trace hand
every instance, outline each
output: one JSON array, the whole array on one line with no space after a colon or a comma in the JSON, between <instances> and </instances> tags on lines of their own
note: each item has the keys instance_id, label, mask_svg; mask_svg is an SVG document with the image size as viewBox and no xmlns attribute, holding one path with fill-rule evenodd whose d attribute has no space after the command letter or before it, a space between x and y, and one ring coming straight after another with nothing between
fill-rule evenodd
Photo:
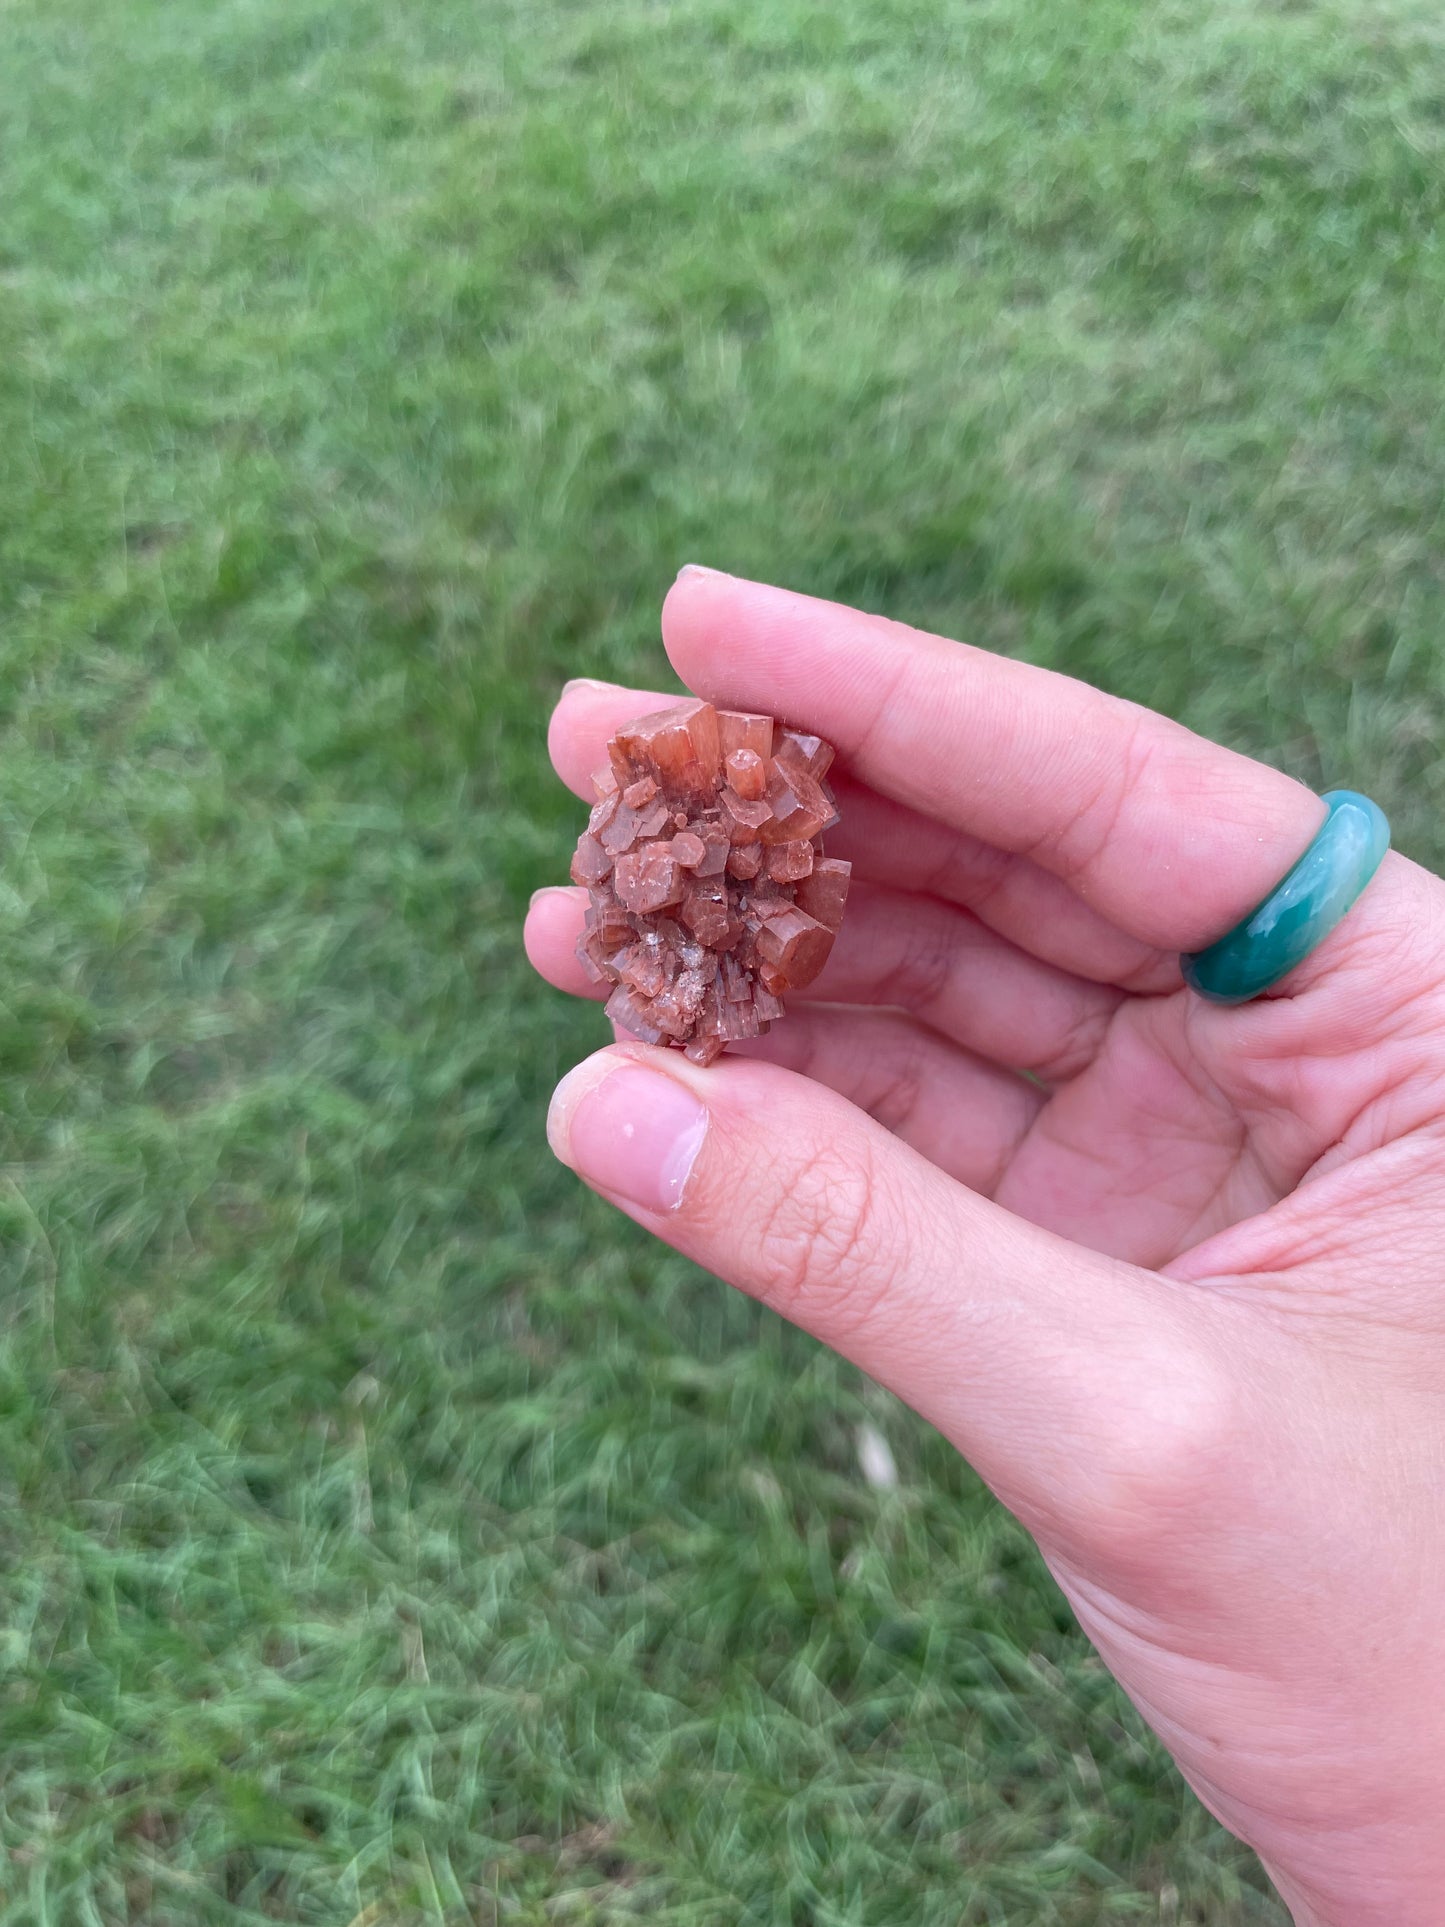
<instances>
[{"instance_id":1,"label":"hand","mask_svg":"<svg viewBox=\"0 0 1445 1927\"><path fill-rule=\"evenodd\" d=\"M838 745L842 823L828 849L854 860L856 887L834 955L814 990L769 1037L701 1072L678 1053L623 1044L589 1058L558 1087L549 1128L557 1154L603 1195L680 1251L792 1318L889 1386L956 1443L1033 1534L1089 1636L1209 1809L1258 1850L1299 1923L1424 1927L1445 1917L1445 924L1445 883L1392 853L1349 917L1274 994L1229 1010L1182 989L1176 955L1215 939L1271 889L1324 819L1320 800L1286 777L1085 685L840 607L705 571L684 571L662 613L667 653L689 688L724 705L779 714ZM671 699L584 682L563 693L550 734L556 768L580 795L615 725ZM572 956L584 893L540 892L527 922L528 954L552 984L593 996Z\"/></svg>"}]
</instances>

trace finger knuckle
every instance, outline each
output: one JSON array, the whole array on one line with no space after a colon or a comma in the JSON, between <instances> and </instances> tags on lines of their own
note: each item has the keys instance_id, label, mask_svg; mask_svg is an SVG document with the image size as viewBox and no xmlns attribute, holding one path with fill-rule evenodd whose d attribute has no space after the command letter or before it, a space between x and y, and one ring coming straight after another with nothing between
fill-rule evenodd
<instances>
[{"instance_id":1,"label":"finger knuckle","mask_svg":"<svg viewBox=\"0 0 1445 1927\"><path fill-rule=\"evenodd\" d=\"M1069 1082L1090 1066L1098 1056L1110 1031L1118 1005L1101 999L1078 1012L1065 1021L1056 1036L1051 1039L1049 1050L1038 1060L1023 1067L1051 1084Z\"/></svg>"},{"instance_id":2,"label":"finger knuckle","mask_svg":"<svg viewBox=\"0 0 1445 1927\"><path fill-rule=\"evenodd\" d=\"M827 1150L790 1169L771 1172L768 1200L756 1228L763 1295L775 1309L808 1328L824 1328L833 1343L870 1324L892 1289L898 1268L887 1226L886 1183L871 1149L854 1147L849 1155Z\"/></svg>"},{"instance_id":3,"label":"finger knuckle","mask_svg":"<svg viewBox=\"0 0 1445 1927\"><path fill-rule=\"evenodd\" d=\"M1026 852L1052 869L1070 886L1082 881L1114 838L1131 797L1140 793L1155 748L1154 719L1148 711L1126 709L1121 717L1111 703L1111 715L1116 719L1109 733L1109 754L1099 759L1091 775L1082 774L1076 788L1076 802L1064 824L1052 826Z\"/></svg>"},{"instance_id":4,"label":"finger knuckle","mask_svg":"<svg viewBox=\"0 0 1445 1927\"><path fill-rule=\"evenodd\" d=\"M863 1106L874 1120L894 1135L904 1135L914 1120L923 1102L928 1082L928 1075L921 1048L903 1039L897 1055L889 1065Z\"/></svg>"},{"instance_id":5,"label":"finger knuckle","mask_svg":"<svg viewBox=\"0 0 1445 1927\"><path fill-rule=\"evenodd\" d=\"M900 933L900 947L889 982L890 998L910 1010L924 1012L936 1006L946 995L956 966L958 941L962 919L956 911L941 917L922 912L909 920Z\"/></svg>"}]
</instances>

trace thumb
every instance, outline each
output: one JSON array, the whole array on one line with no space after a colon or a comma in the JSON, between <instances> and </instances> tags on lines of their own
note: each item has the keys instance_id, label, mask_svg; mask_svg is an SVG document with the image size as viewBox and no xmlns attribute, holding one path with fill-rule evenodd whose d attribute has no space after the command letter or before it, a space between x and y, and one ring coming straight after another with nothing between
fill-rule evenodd
<instances>
[{"instance_id":1,"label":"thumb","mask_svg":"<svg viewBox=\"0 0 1445 1927\"><path fill-rule=\"evenodd\" d=\"M835 1093L771 1063L730 1057L703 1071L675 1051L623 1044L586 1059L557 1087L547 1125L554 1152L592 1187L681 1252L797 1323L894 1390L957 1445L1010 1508L1058 1548L1094 1559L1114 1539L1132 1560L1163 1522L1196 1512L1187 1499L1218 1471L1214 1451L1236 1436L1231 1375L1196 1291L1092 1252L1035 1227L954 1182Z\"/></svg>"}]
</instances>

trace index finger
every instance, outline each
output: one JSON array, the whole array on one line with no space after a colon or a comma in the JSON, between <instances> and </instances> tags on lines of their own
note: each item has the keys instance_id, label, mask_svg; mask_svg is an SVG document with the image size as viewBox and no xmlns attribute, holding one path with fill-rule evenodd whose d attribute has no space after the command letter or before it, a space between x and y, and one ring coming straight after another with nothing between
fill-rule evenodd
<instances>
[{"instance_id":1,"label":"index finger","mask_svg":"<svg viewBox=\"0 0 1445 1927\"><path fill-rule=\"evenodd\" d=\"M690 689L720 704L773 713L825 736L865 783L956 828L1042 865L1130 936L1168 950L1193 950L1215 940L1269 892L1301 854L1326 814L1318 796L1276 770L1204 739L1167 718L1067 677L829 602L692 567L681 574L663 605L663 637L671 661Z\"/></svg>"}]
</instances>

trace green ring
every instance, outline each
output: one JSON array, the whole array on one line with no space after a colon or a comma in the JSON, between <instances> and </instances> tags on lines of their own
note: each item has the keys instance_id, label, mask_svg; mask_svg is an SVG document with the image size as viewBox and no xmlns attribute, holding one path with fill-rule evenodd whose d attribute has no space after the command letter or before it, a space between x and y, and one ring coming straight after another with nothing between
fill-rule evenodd
<instances>
[{"instance_id":1,"label":"green ring","mask_svg":"<svg viewBox=\"0 0 1445 1927\"><path fill-rule=\"evenodd\" d=\"M1211 946L1180 958L1184 981L1206 1000L1228 1006L1249 1001L1279 981L1308 956L1341 921L1374 875L1391 843L1387 817L1372 800L1354 791L1343 790L1326 793L1327 818L1306 851L1278 885L1251 913Z\"/></svg>"}]
</instances>

